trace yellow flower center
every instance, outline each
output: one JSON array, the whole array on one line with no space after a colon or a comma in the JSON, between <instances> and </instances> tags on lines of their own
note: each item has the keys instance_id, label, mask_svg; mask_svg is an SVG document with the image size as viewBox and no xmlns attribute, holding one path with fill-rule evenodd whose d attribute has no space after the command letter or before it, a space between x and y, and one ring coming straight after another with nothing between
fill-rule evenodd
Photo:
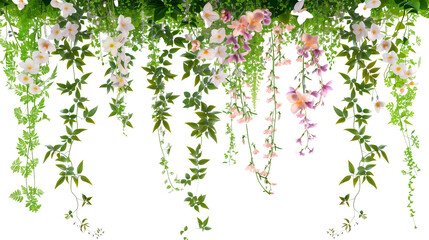
<instances>
[{"instance_id":1,"label":"yellow flower center","mask_svg":"<svg viewBox=\"0 0 429 240\"><path fill-rule=\"evenodd\" d=\"M23 80L26 81L30 80L29 79L27 76L24 76Z\"/></svg>"},{"instance_id":2,"label":"yellow flower center","mask_svg":"<svg viewBox=\"0 0 429 240\"><path fill-rule=\"evenodd\" d=\"M202 53L205 55L207 55L209 53L208 50L206 50Z\"/></svg>"},{"instance_id":3,"label":"yellow flower center","mask_svg":"<svg viewBox=\"0 0 429 240\"><path fill-rule=\"evenodd\" d=\"M402 87L400 90L401 94L402 93L405 91Z\"/></svg>"},{"instance_id":4,"label":"yellow flower center","mask_svg":"<svg viewBox=\"0 0 429 240\"><path fill-rule=\"evenodd\" d=\"M376 4L376 1L372 1L373 4Z\"/></svg>"},{"instance_id":5,"label":"yellow flower center","mask_svg":"<svg viewBox=\"0 0 429 240\"><path fill-rule=\"evenodd\" d=\"M362 32L364 30L361 28L357 31Z\"/></svg>"},{"instance_id":6,"label":"yellow flower center","mask_svg":"<svg viewBox=\"0 0 429 240\"><path fill-rule=\"evenodd\" d=\"M209 13L205 13L205 16L208 17L211 15Z\"/></svg>"},{"instance_id":7,"label":"yellow flower center","mask_svg":"<svg viewBox=\"0 0 429 240\"><path fill-rule=\"evenodd\" d=\"M36 91L38 90L38 87L34 86L36 87L33 87L33 90Z\"/></svg>"},{"instance_id":8,"label":"yellow flower center","mask_svg":"<svg viewBox=\"0 0 429 240\"><path fill-rule=\"evenodd\" d=\"M410 86L414 86L414 82L412 80L409 84Z\"/></svg>"},{"instance_id":9,"label":"yellow flower center","mask_svg":"<svg viewBox=\"0 0 429 240\"><path fill-rule=\"evenodd\" d=\"M367 10L367 8L368 7L364 6L363 10Z\"/></svg>"},{"instance_id":10,"label":"yellow flower center","mask_svg":"<svg viewBox=\"0 0 429 240\"><path fill-rule=\"evenodd\" d=\"M30 66L29 65L28 70L31 70L32 68L32 66Z\"/></svg>"},{"instance_id":11,"label":"yellow flower center","mask_svg":"<svg viewBox=\"0 0 429 240\"><path fill-rule=\"evenodd\" d=\"M124 23L122 23L122 27L125 27L127 25Z\"/></svg>"},{"instance_id":12,"label":"yellow flower center","mask_svg":"<svg viewBox=\"0 0 429 240\"><path fill-rule=\"evenodd\" d=\"M64 10L67 11L68 9L68 7L65 7Z\"/></svg>"},{"instance_id":13,"label":"yellow flower center","mask_svg":"<svg viewBox=\"0 0 429 240\"><path fill-rule=\"evenodd\" d=\"M374 33L372 34L376 34L376 30L371 31Z\"/></svg>"},{"instance_id":14,"label":"yellow flower center","mask_svg":"<svg viewBox=\"0 0 429 240\"><path fill-rule=\"evenodd\" d=\"M221 37L221 35L218 35L217 38L220 39Z\"/></svg>"},{"instance_id":15,"label":"yellow flower center","mask_svg":"<svg viewBox=\"0 0 429 240\"><path fill-rule=\"evenodd\" d=\"M109 46L110 48L114 48L114 44L112 42Z\"/></svg>"},{"instance_id":16,"label":"yellow flower center","mask_svg":"<svg viewBox=\"0 0 429 240\"><path fill-rule=\"evenodd\" d=\"M59 34L59 30L55 30L55 34L58 35Z\"/></svg>"},{"instance_id":17,"label":"yellow flower center","mask_svg":"<svg viewBox=\"0 0 429 240\"><path fill-rule=\"evenodd\" d=\"M393 59L393 56L389 56L388 58L389 60Z\"/></svg>"},{"instance_id":18,"label":"yellow flower center","mask_svg":"<svg viewBox=\"0 0 429 240\"><path fill-rule=\"evenodd\" d=\"M40 54L39 59L43 59L45 58L41 55Z\"/></svg>"},{"instance_id":19,"label":"yellow flower center","mask_svg":"<svg viewBox=\"0 0 429 240\"><path fill-rule=\"evenodd\" d=\"M401 67L397 67L396 70L399 72L401 69Z\"/></svg>"},{"instance_id":20,"label":"yellow flower center","mask_svg":"<svg viewBox=\"0 0 429 240\"><path fill-rule=\"evenodd\" d=\"M74 30L71 28L69 28L68 31L71 32Z\"/></svg>"},{"instance_id":21,"label":"yellow flower center","mask_svg":"<svg viewBox=\"0 0 429 240\"><path fill-rule=\"evenodd\" d=\"M378 109L381 105L380 102L378 102L375 104Z\"/></svg>"},{"instance_id":22,"label":"yellow flower center","mask_svg":"<svg viewBox=\"0 0 429 240\"><path fill-rule=\"evenodd\" d=\"M43 42L43 46L46 50L49 46L49 44L45 42L44 44Z\"/></svg>"},{"instance_id":23,"label":"yellow flower center","mask_svg":"<svg viewBox=\"0 0 429 240\"><path fill-rule=\"evenodd\" d=\"M221 51L218 51L219 56L221 53Z\"/></svg>"},{"instance_id":24,"label":"yellow flower center","mask_svg":"<svg viewBox=\"0 0 429 240\"><path fill-rule=\"evenodd\" d=\"M388 43L384 43L382 46L384 47L382 48L387 48L388 47Z\"/></svg>"},{"instance_id":25,"label":"yellow flower center","mask_svg":"<svg viewBox=\"0 0 429 240\"><path fill-rule=\"evenodd\" d=\"M125 82L124 81L122 77L119 81L121 83Z\"/></svg>"}]
</instances>

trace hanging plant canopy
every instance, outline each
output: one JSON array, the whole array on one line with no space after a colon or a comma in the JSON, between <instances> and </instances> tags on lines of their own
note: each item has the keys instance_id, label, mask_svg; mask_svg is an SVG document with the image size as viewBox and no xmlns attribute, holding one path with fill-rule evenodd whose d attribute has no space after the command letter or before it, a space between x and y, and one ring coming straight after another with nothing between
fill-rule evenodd
<instances>
[{"instance_id":1,"label":"hanging plant canopy","mask_svg":"<svg viewBox=\"0 0 429 240\"><path fill-rule=\"evenodd\" d=\"M206 194L199 191L198 186L209 172L207 163L213 161L207 143L225 145L225 159L219 160L229 165L244 161L248 162L246 170L255 176L255 190L271 196L276 184L271 181L272 164L280 158L285 146L278 142L277 128L282 125L282 116L293 116L302 134L293 137L299 149L297 157L312 154L318 144L313 130L317 127L316 111L328 110L337 117L336 124L350 134L348 144L360 151L357 156L350 156L344 163L344 173L338 182L348 192L338 198L349 211L340 226L329 229L328 234L334 238L353 229L358 222L367 218L367 213L356 206L364 185L378 188L373 170L379 165L379 160L398 161L398 157L389 156L389 147L375 141L367 127L374 113L386 108L391 117L389 124L396 125L403 136L404 155L405 167L402 173L408 177L408 208L413 222L415 214L413 202L414 182L419 168L414 158L414 151L419 148L419 140L412 124L414 113L411 108L418 89L415 74L420 65L420 59L415 59L415 48L421 41L414 30L414 24L419 17L429 17L428 0L321 0L317 1L291 0L212 0L0 0L1 47L5 57L0 62L7 79L2 82L20 99L15 104L14 113L23 132L18 138L17 158L11 162L11 172L22 175L22 181L10 195L11 199L23 203L31 212L37 212L42 206L39 200L45 192L36 185L36 170L43 167L40 163L56 165L60 176L52 182L55 188L68 188L77 204L64 214L81 230L99 239L104 233L104 229L92 227L81 209L91 205L92 196L79 190L82 184L92 185L91 173L85 169L85 162L73 158L74 146L86 141L81 133L96 129L94 118L98 109L84 90L88 82L94 81L86 63L91 57L102 63L105 78L100 85L100 90L111 96L109 117L115 117L120 123L124 134L133 131L134 125L138 125L127 108L128 94L133 91L130 72L138 68L146 73L147 86L153 93L151 105L154 112L146 115L153 120L153 136L143 136L158 139L160 160L167 190L183 196L185 203L195 211L196 221L185 225L179 233L185 239L191 236L190 225L202 231L209 231L217 223L208 220L209 208ZM167 136L179 137L169 125L174 120L171 108L179 105L188 110L193 109L195 122L186 122L186 128L196 144L187 147L188 159L184 164L189 167L186 173L173 171L169 164L171 144L167 142ZM44 133L36 127L42 122L57 117L44 111L47 100L53 91L59 91L68 104L61 109L59 118L63 120L64 130L56 143L41 143L38 136ZM325 100L336 90L323 77L328 70L335 71L334 65L344 61L347 71L335 75L348 89L343 99L332 108L324 107ZM283 49L291 46L296 49L299 72L288 79L289 89L279 89L280 70L293 62ZM263 139L255 139L250 127L254 118L261 118L256 104L262 92L270 94L264 106L266 125ZM215 91L222 91L227 102L226 106L216 106L208 100L207 95ZM173 81L192 81L193 87L181 93L166 87ZM227 119L226 132L229 143L218 142L219 123L223 119ZM381 86L389 88L394 101L384 102L376 91ZM237 129L246 132L240 139L249 151L237 152ZM133 55L144 51L148 53L148 61L143 64ZM65 80L56 78L58 71L67 71L71 77ZM173 72L179 58L183 73L177 74ZM66 69L57 69L57 63L49 58L64 62ZM46 155L38 156L36 149L43 149Z\"/></svg>"}]
</instances>

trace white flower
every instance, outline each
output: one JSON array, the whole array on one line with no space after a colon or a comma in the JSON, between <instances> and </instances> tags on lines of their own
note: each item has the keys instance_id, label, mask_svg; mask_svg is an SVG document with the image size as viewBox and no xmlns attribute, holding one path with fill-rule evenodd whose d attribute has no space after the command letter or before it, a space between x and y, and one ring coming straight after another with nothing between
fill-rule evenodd
<instances>
[{"instance_id":1,"label":"white flower","mask_svg":"<svg viewBox=\"0 0 429 240\"><path fill-rule=\"evenodd\" d=\"M13 0L14 3L17 4L19 10L22 10L25 6L26 5L28 4L27 0Z\"/></svg>"},{"instance_id":2,"label":"white flower","mask_svg":"<svg viewBox=\"0 0 429 240\"><path fill-rule=\"evenodd\" d=\"M119 34L115 39L115 41L119 43L122 46L128 41L127 36L127 34L123 33Z\"/></svg>"},{"instance_id":3,"label":"white flower","mask_svg":"<svg viewBox=\"0 0 429 240\"><path fill-rule=\"evenodd\" d=\"M418 85L418 83L412 80L411 79L409 83L407 83L408 86L412 88L413 87Z\"/></svg>"},{"instance_id":4,"label":"white flower","mask_svg":"<svg viewBox=\"0 0 429 240\"><path fill-rule=\"evenodd\" d=\"M369 0L366 5L367 8L378 8L381 4L380 0Z\"/></svg>"},{"instance_id":5,"label":"white flower","mask_svg":"<svg viewBox=\"0 0 429 240\"><path fill-rule=\"evenodd\" d=\"M44 52L48 51L51 52L55 51L56 50L55 46L51 43L50 42L49 40L42 38L41 37L38 41L38 47L39 51Z\"/></svg>"},{"instance_id":6,"label":"white flower","mask_svg":"<svg viewBox=\"0 0 429 240\"><path fill-rule=\"evenodd\" d=\"M74 8L72 4L68 3L62 3L64 4L60 4L60 8L62 12L62 16L65 18L66 18L70 15L74 13L76 13L76 9Z\"/></svg>"},{"instance_id":7,"label":"white flower","mask_svg":"<svg viewBox=\"0 0 429 240\"><path fill-rule=\"evenodd\" d=\"M41 92L41 91L40 87L34 84L30 84L29 88L29 92L33 94L40 94Z\"/></svg>"},{"instance_id":8,"label":"white flower","mask_svg":"<svg viewBox=\"0 0 429 240\"><path fill-rule=\"evenodd\" d=\"M393 64L391 67L391 71L393 71L396 75L400 76L405 73L405 70L406 68L404 63L400 63L399 65L397 64Z\"/></svg>"},{"instance_id":9,"label":"white flower","mask_svg":"<svg viewBox=\"0 0 429 240\"><path fill-rule=\"evenodd\" d=\"M386 52L390 50L391 46L391 41L389 40L384 40L386 41L382 41L379 45L378 44L377 51L381 52L382 51L386 51Z\"/></svg>"},{"instance_id":10,"label":"white flower","mask_svg":"<svg viewBox=\"0 0 429 240\"><path fill-rule=\"evenodd\" d=\"M186 34L185 37L186 40L188 41L192 41L192 36L190 34Z\"/></svg>"},{"instance_id":11,"label":"white flower","mask_svg":"<svg viewBox=\"0 0 429 240\"><path fill-rule=\"evenodd\" d=\"M405 95L407 92L407 88L405 84L404 84L399 88L397 89L397 93L400 95Z\"/></svg>"},{"instance_id":12,"label":"white flower","mask_svg":"<svg viewBox=\"0 0 429 240\"><path fill-rule=\"evenodd\" d=\"M202 12L200 13L202 18L204 19L207 26L208 27L210 27L213 21L217 20L220 18L218 13L214 12L212 8L212 6L209 1L204 7Z\"/></svg>"},{"instance_id":13,"label":"white flower","mask_svg":"<svg viewBox=\"0 0 429 240\"><path fill-rule=\"evenodd\" d=\"M220 59L224 59L229 55L226 52L227 48L226 46L219 46L215 48L215 57L217 57L220 61Z\"/></svg>"},{"instance_id":14,"label":"white flower","mask_svg":"<svg viewBox=\"0 0 429 240\"><path fill-rule=\"evenodd\" d=\"M405 74L406 78L410 78L413 77L416 72L415 70L411 69L407 69L404 73L404 76Z\"/></svg>"},{"instance_id":15,"label":"white flower","mask_svg":"<svg viewBox=\"0 0 429 240\"><path fill-rule=\"evenodd\" d=\"M44 53L39 51L34 51L32 54L33 61L37 64L41 64L45 63L49 61L49 55L48 53Z\"/></svg>"},{"instance_id":16,"label":"white flower","mask_svg":"<svg viewBox=\"0 0 429 240\"><path fill-rule=\"evenodd\" d=\"M313 15L307 11L306 12L306 8L303 8L304 2L304 0L299 0L294 6L294 10L292 10L291 14L297 16L297 20L300 25L301 25L307 20L305 19L309 19L313 18Z\"/></svg>"},{"instance_id":17,"label":"white flower","mask_svg":"<svg viewBox=\"0 0 429 240\"><path fill-rule=\"evenodd\" d=\"M113 38L109 37L107 37L103 42L104 51L106 52L110 52L113 56L115 56L117 55L117 51L120 46L121 48L121 44L120 43L115 41Z\"/></svg>"},{"instance_id":18,"label":"white flower","mask_svg":"<svg viewBox=\"0 0 429 240\"><path fill-rule=\"evenodd\" d=\"M63 4L63 2L58 0L51 0L50 4L51 4L52 7L57 8L61 8L61 4Z\"/></svg>"},{"instance_id":19,"label":"white flower","mask_svg":"<svg viewBox=\"0 0 429 240\"><path fill-rule=\"evenodd\" d=\"M398 57L396 53L392 51L388 53L384 53L383 56L383 61L388 63L389 64L393 65L398 61Z\"/></svg>"},{"instance_id":20,"label":"white flower","mask_svg":"<svg viewBox=\"0 0 429 240\"><path fill-rule=\"evenodd\" d=\"M33 83L33 79L30 77L24 74L19 74L18 77L19 81L23 84L29 84Z\"/></svg>"},{"instance_id":21,"label":"white flower","mask_svg":"<svg viewBox=\"0 0 429 240\"><path fill-rule=\"evenodd\" d=\"M122 48L122 52L120 53L118 53L118 70L119 70L121 74L125 75L128 74L128 64L131 60L131 57L125 54L125 50L126 49ZM123 65L122 63L123 61Z\"/></svg>"},{"instance_id":22,"label":"white flower","mask_svg":"<svg viewBox=\"0 0 429 240\"><path fill-rule=\"evenodd\" d=\"M67 22L65 27L63 31L63 36L65 37L69 37L72 42L74 42L75 38L75 36L78 32L79 25L77 24L72 24L71 22Z\"/></svg>"},{"instance_id":23,"label":"white flower","mask_svg":"<svg viewBox=\"0 0 429 240\"><path fill-rule=\"evenodd\" d=\"M59 24L54 25L51 29L51 33L48 38L48 39L52 40L55 39L59 41L63 38L64 34L64 32L60 29Z\"/></svg>"},{"instance_id":24,"label":"white flower","mask_svg":"<svg viewBox=\"0 0 429 240\"><path fill-rule=\"evenodd\" d=\"M371 39L369 40L374 41L378 39L382 39L384 36L380 31L380 27L373 23L371 26L371 28L368 34L368 39Z\"/></svg>"},{"instance_id":25,"label":"white flower","mask_svg":"<svg viewBox=\"0 0 429 240\"><path fill-rule=\"evenodd\" d=\"M225 82L226 82L226 81L225 77L226 79L227 74L222 71L218 74L213 74L211 81L216 87L218 87L220 83Z\"/></svg>"},{"instance_id":26,"label":"white flower","mask_svg":"<svg viewBox=\"0 0 429 240\"><path fill-rule=\"evenodd\" d=\"M357 41L359 42L362 38L367 36L368 34L367 30L365 28L365 24L362 22L358 23L360 24L353 24L352 26L353 32L356 36Z\"/></svg>"},{"instance_id":27,"label":"white flower","mask_svg":"<svg viewBox=\"0 0 429 240\"><path fill-rule=\"evenodd\" d=\"M385 103L381 101L378 101L374 104L375 110L378 114L379 113L381 108L385 107Z\"/></svg>"},{"instance_id":28,"label":"white flower","mask_svg":"<svg viewBox=\"0 0 429 240\"><path fill-rule=\"evenodd\" d=\"M123 14L122 16L121 14L118 19L118 26L117 30L120 31L126 35L130 34L129 33L129 31L136 29L135 28L131 22L131 18L129 17L124 18Z\"/></svg>"},{"instance_id":29,"label":"white flower","mask_svg":"<svg viewBox=\"0 0 429 240\"><path fill-rule=\"evenodd\" d=\"M225 29L223 28L219 29L213 29L211 32L210 44L211 43L222 43L224 41L225 37Z\"/></svg>"},{"instance_id":30,"label":"white flower","mask_svg":"<svg viewBox=\"0 0 429 240\"><path fill-rule=\"evenodd\" d=\"M22 69L23 67L24 72L33 74L37 74L39 71L39 64L35 63L32 59L29 58L24 61L26 62L22 62L19 64Z\"/></svg>"},{"instance_id":31,"label":"white flower","mask_svg":"<svg viewBox=\"0 0 429 240\"><path fill-rule=\"evenodd\" d=\"M371 12L371 8L368 8L365 3L361 3L357 5L359 6L358 7L355 12L366 18L368 18L370 16Z\"/></svg>"},{"instance_id":32,"label":"white flower","mask_svg":"<svg viewBox=\"0 0 429 240\"><path fill-rule=\"evenodd\" d=\"M199 51L197 57L199 58L203 58L207 60L213 60L215 56L215 50L213 49L203 49Z\"/></svg>"},{"instance_id":33,"label":"white flower","mask_svg":"<svg viewBox=\"0 0 429 240\"><path fill-rule=\"evenodd\" d=\"M125 85L128 85L128 83L124 77L119 77L116 75L112 75L110 79L113 83L113 86L117 87L121 87Z\"/></svg>"}]
</instances>

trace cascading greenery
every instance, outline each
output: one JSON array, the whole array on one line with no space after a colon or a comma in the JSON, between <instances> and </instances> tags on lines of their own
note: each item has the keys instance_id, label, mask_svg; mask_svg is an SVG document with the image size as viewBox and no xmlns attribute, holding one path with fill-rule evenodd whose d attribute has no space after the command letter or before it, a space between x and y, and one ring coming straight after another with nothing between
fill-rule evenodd
<instances>
[{"instance_id":1,"label":"cascading greenery","mask_svg":"<svg viewBox=\"0 0 429 240\"><path fill-rule=\"evenodd\" d=\"M199 182L207 175L208 154L203 143L203 137L217 141L215 124L220 120L220 112L203 97L211 91L224 87L229 99L224 113L230 117L226 132L230 139L224 163L236 163L237 157L234 117L241 116L238 122L245 123L246 133L242 138L250 153L249 170L253 171L264 192L272 195L271 184L268 180L274 150L279 150L274 141L276 125L279 125L275 63L283 56L275 50L288 45L300 45L304 33L318 37L318 46L312 50L324 49L331 70L337 57L347 57L348 73L339 73L351 92L344 98L345 106L333 107L339 118L337 123L350 124L345 130L353 135L351 140L358 143L361 154L355 159L348 160L348 172L340 184L350 182L356 191L340 197L341 205L352 207L353 215L345 219L342 231L350 231L359 218L367 218L356 202L364 183L377 187L373 173L376 157L388 160L384 145L374 145L366 129L372 114L370 108L362 103L364 98L371 98L377 111L385 105L377 89L381 58L389 63L383 75L385 85L390 88L395 101L385 104L391 116L390 123L398 126L405 139L404 159L408 168L402 174L409 176L409 209L414 221L415 211L413 207L414 181L419 170L412 151L419 147L419 141L412 125L413 111L412 106L417 90L413 72L410 67L399 74L396 68L406 66L416 67L421 65L413 55L420 40L412 28L418 16L429 17L428 0L378 0L374 1L336 0L301 1L295 0L227 0L223 1L187 0L69 0L67 6L62 1L36 0L22 1L0 0L0 26L5 30L0 41L5 58L0 62L7 77L6 86L20 97L21 106L14 110L18 123L24 127L23 135L19 138L17 148L19 156L12 164L12 172L22 174L26 183L11 194L11 198L19 202L25 201L30 210L36 212L41 206L37 199L44 193L37 187L35 171L39 158L32 153L39 144L36 124L49 118L43 112L49 89L56 77L56 67L48 78L49 64L41 66L39 73L30 75L42 92L32 95L28 85L17 83L18 68L15 61L19 58L24 62L37 48L37 40L47 35L46 26L57 25L69 38L58 38L54 41L55 51L73 72L73 79L56 83L61 93L72 96L73 103L60 111L66 130L60 144L50 145L44 159L54 158L60 171L55 188L66 182L76 201L76 208L66 213L66 218L73 218L81 231L88 231L97 238L104 234L101 229L90 231L87 219L80 219L78 212L80 206L90 205L92 197L75 194L79 182L93 183L83 174L83 162L73 162L71 156L72 146L81 140L82 122L92 123L97 107L87 108L88 98L81 95L83 86L90 80L91 73L84 73L85 58L97 56L100 61L108 62L106 75L113 74L101 87L118 93L110 104L112 111L111 116L117 116L124 127L133 127L130 121L132 113L125 113L125 93L132 91L131 82L123 80L129 77L128 70L134 59L134 55L125 51L125 46L135 52L149 52L149 61L144 68L148 76L148 88L154 91L152 107L153 130L157 134L162 157L160 162L167 189L172 192L188 189L185 202L197 212L208 208L205 195L198 191ZM191 166L181 179L169 166L172 145L164 141L167 133L176 134L170 128L171 110L180 96L168 89L168 81L180 81L178 75L171 72L171 67L180 54L183 60L182 81L193 81L194 88L183 93L183 109L193 109L197 117L195 121L186 123L196 144L188 147ZM266 59L264 55L272 59L271 74L267 82L273 96L274 108L270 116L269 135L264 146L269 149L269 162L261 172L255 169L254 157L259 151L250 137L248 122L254 117L258 117L256 105L263 83ZM383 28L384 39L359 39L353 25L362 23L363 28L373 30L373 23ZM119 16L131 19L134 30L129 32L126 43L116 39L119 34L116 23ZM319 62L314 52L303 63L300 84L304 94L314 93L306 90L307 68ZM112 43L121 42L120 57L112 50L106 59L106 36L112 37ZM203 231L212 229L208 225L209 218L197 216L198 228ZM212 41L212 30L226 29L228 36L219 36L220 42ZM386 57L397 55L397 62L391 62L381 53L384 42L391 47ZM257 31L257 21L262 13L271 20ZM273 36L274 26L289 29L280 35ZM215 60L204 55L215 49L219 51ZM180 233L187 240L190 228L186 225ZM327 232L335 238L342 232L331 229ZM320 80L321 88L315 95L323 94L325 84ZM371 7L367 10L361 7L366 4ZM226 45L225 53L218 49ZM269 41L270 46L264 49L264 44ZM83 74L77 77L76 68ZM362 11L369 14L364 18ZM251 24L254 29L247 30Z\"/></svg>"}]
</instances>

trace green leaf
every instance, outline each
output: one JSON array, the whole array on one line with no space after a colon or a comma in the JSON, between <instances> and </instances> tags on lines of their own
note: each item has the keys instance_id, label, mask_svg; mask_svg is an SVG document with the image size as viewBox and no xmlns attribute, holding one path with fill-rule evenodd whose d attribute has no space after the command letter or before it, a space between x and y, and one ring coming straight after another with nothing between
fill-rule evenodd
<instances>
[{"instance_id":1,"label":"green leaf","mask_svg":"<svg viewBox=\"0 0 429 240\"><path fill-rule=\"evenodd\" d=\"M373 177L367 176L366 177L366 178L368 182L369 183L377 189L377 187L373 179L371 178Z\"/></svg>"},{"instance_id":2,"label":"green leaf","mask_svg":"<svg viewBox=\"0 0 429 240\"><path fill-rule=\"evenodd\" d=\"M82 162L78 165L77 169L77 173L80 174L82 173L83 169L83 161L80 161Z\"/></svg>"},{"instance_id":3,"label":"green leaf","mask_svg":"<svg viewBox=\"0 0 429 240\"><path fill-rule=\"evenodd\" d=\"M62 177L60 177L55 186L55 189L59 186L64 182L65 178L63 175Z\"/></svg>"},{"instance_id":4,"label":"green leaf","mask_svg":"<svg viewBox=\"0 0 429 240\"><path fill-rule=\"evenodd\" d=\"M91 185L92 185L92 184L89 179L85 176L81 175L80 178L81 176L81 180Z\"/></svg>"},{"instance_id":5,"label":"green leaf","mask_svg":"<svg viewBox=\"0 0 429 240\"><path fill-rule=\"evenodd\" d=\"M352 175L353 173L354 175L355 169L353 165L350 161L348 161L348 165L349 171Z\"/></svg>"},{"instance_id":6,"label":"green leaf","mask_svg":"<svg viewBox=\"0 0 429 240\"><path fill-rule=\"evenodd\" d=\"M340 186L343 182L344 183L350 180L351 178L351 176L349 175L345 177L344 177L340 183L339 184Z\"/></svg>"},{"instance_id":7,"label":"green leaf","mask_svg":"<svg viewBox=\"0 0 429 240\"><path fill-rule=\"evenodd\" d=\"M336 113L339 117L343 117L343 112L339 109L334 106L334 109Z\"/></svg>"}]
</instances>

